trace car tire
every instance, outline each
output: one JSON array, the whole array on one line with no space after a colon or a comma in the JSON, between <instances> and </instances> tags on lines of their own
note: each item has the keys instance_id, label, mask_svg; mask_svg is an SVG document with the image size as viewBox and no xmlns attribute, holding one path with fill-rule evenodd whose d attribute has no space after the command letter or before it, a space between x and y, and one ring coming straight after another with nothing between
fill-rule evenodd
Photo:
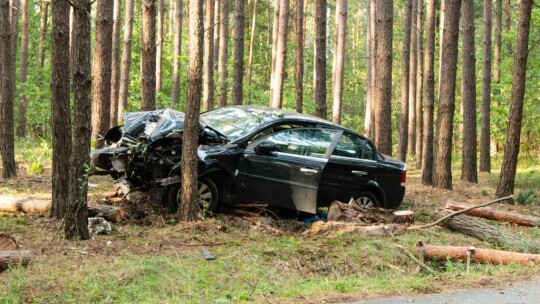
<instances>
[{"instance_id":1,"label":"car tire","mask_svg":"<svg viewBox=\"0 0 540 304\"><path fill-rule=\"evenodd\" d=\"M362 191L357 195L355 199L355 203L361 208L375 208L380 207L380 203L376 197L370 192L366 191Z\"/></svg>"},{"instance_id":2,"label":"car tire","mask_svg":"<svg viewBox=\"0 0 540 304\"><path fill-rule=\"evenodd\" d=\"M204 215L208 213L216 210L218 204L219 198L219 194L218 189L214 182L210 179L206 177L203 177L198 180L199 204L199 213ZM176 184L169 187L168 194L168 203L169 209L173 212L177 211L181 203L181 191L182 189L180 184Z\"/></svg>"}]
</instances>

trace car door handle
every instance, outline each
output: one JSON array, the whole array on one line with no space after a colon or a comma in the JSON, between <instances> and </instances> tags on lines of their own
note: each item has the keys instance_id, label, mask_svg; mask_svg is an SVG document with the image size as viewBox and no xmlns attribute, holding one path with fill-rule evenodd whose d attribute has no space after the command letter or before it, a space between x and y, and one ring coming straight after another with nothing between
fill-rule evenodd
<instances>
[{"instance_id":1,"label":"car door handle","mask_svg":"<svg viewBox=\"0 0 540 304\"><path fill-rule=\"evenodd\" d=\"M365 171L352 170L351 173L355 175L362 176L366 176L368 173Z\"/></svg>"},{"instance_id":2,"label":"car door handle","mask_svg":"<svg viewBox=\"0 0 540 304\"><path fill-rule=\"evenodd\" d=\"M300 171L308 175L310 175L318 173L318 170L307 168L301 168Z\"/></svg>"}]
</instances>

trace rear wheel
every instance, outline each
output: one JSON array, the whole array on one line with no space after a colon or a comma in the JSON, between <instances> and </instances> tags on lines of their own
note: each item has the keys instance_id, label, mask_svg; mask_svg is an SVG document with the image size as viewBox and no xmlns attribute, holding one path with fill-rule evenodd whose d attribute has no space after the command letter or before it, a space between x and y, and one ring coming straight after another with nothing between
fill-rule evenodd
<instances>
[{"instance_id":1,"label":"rear wheel","mask_svg":"<svg viewBox=\"0 0 540 304\"><path fill-rule=\"evenodd\" d=\"M361 191L358 195L355 200L355 202L359 207L364 208L375 208L380 206L380 203L376 197L370 192L366 191Z\"/></svg>"},{"instance_id":2,"label":"rear wheel","mask_svg":"<svg viewBox=\"0 0 540 304\"><path fill-rule=\"evenodd\" d=\"M203 177L198 180L197 192L198 190L198 201L197 201L200 213L205 214L214 211L217 207L219 195L218 190L214 182L210 179L206 177ZM181 204L182 189L180 184L176 184L169 188L168 197L168 201L169 207L172 212L176 212Z\"/></svg>"}]
</instances>

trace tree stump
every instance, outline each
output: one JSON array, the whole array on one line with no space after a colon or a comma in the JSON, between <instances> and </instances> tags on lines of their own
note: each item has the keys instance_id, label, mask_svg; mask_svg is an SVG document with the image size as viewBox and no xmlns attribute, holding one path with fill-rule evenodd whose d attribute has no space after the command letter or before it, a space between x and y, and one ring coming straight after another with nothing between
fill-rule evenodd
<instances>
[{"instance_id":1,"label":"tree stump","mask_svg":"<svg viewBox=\"0 0 540 304\"><path fill-rule=\"evenodd\" d=\"M394 211L393 214L392 222L395 223L399 223L410 224L414 223L414 213L413 211L405 210L401 210L399 211Z\"/></svg>"},{"instance_id":2,"label":"tree stump","mask_svg":"<svg viewBox=\"0 0 540 304\"><path fill-rule=\"evenodd\" d=\"M15 240L15 239L8 235L0 233L0 252L3 251L10 251L17 250L18 248L18 246Z\"/></svg>"}]
</instances>

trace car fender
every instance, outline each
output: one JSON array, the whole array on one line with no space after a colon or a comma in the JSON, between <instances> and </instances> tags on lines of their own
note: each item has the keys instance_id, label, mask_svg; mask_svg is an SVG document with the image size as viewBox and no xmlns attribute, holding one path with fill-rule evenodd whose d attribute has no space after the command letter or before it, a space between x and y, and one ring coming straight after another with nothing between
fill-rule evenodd
<instances>
[{"instance_id":1,"label":"car fender","mask_svg":"<svg viewBox=\"0 0 540 304\"><path fill-rule=\"evenodd\" d=\"M384 192L382 188L377 181L371 180L366 183L366 184L362 189L361 191L368 191L372 193L376 196L379 201L380 201L381 205L380 207L384 207L386 204L386 197Z\"/></svg>"}]
</instances>

